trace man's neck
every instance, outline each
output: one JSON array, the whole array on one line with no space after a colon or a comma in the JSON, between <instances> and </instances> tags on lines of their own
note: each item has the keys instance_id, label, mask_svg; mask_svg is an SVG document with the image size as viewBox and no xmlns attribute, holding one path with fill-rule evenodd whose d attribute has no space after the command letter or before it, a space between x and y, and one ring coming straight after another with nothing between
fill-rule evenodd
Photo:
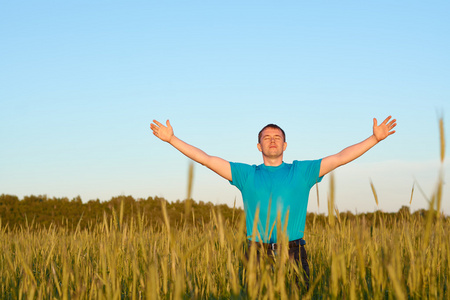
<instances>
[{"instance_id":1,"label":"man's neck","mask_svg":"<svg viewBox=\"0 0 450 300\"><path fill-rule=\"evenodd\" d=\"M275 167L280 166L283 162L283 157L272 158L266 157L263 156L264 165L266 166L270 166Z\"/></svg>"}]
</instances>

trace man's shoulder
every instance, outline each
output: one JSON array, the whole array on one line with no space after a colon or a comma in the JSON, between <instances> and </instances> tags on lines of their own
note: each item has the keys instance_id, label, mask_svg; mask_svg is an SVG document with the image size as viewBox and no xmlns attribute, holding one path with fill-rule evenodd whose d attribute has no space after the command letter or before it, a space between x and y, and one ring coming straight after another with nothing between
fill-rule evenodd
<instances>
[{"instance_id":1,"label":"man's shoulder","mask_svg":"<svg viewBox=\"0 0 450 300\"><path fill-rule=\"evenodd\" d=\"M322 160L320 159L315 159L311 160L294 160L292 164L294 165L301 164L307 164L316 163Z\"/></svg>"},{"instance_id":2,"label":"man's shoulder","mask_svg":"<svg viewBox=\"0 0 450 300\"><path fill-rule=\"evenodd\" d=\"M243 163L231 162L230 161L230 164L232 175L233 180L229 182L233 185L234 185L240 189L242 189L247 179L254 174L256 169L256 165L251 165Z\"/></svg>"},{"instance_id":3,"label":"man's shoulder","mask_svg":"<svg viewBox=\"0 0 450 300\"><path fill-rule=\"evenodd\" d=\"M292 164L293 167L297 169L306 169L318 167L320 168L321 160L322 159L316 159L312 160L294 160Z\"/></svg>"},{"instance_id":4,"label":"man's shoulder","mask_svg":"<svg viewBox=\"0 0 450 300\"><path fill-rule=\"evenodd\" d=\"M234 162L229 162L231 167L233 168L246 169L256 169L260 166L247 164L246 163Z\"/></svg>"}]
</instances>

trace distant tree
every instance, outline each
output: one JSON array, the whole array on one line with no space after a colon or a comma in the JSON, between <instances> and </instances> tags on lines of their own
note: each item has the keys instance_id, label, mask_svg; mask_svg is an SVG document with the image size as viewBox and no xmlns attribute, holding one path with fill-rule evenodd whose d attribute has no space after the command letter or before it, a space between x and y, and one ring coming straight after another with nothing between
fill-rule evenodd
<instances>
[{"instance_id":1,"label":"distant tree","mask_svg":"<svg viewBox=\"0 0 450 300\"><path fill-rule=\"evenodd\" d=\"M78 203L82 203L82 200L80 196L78 194L78 196L72 199L72 202Z\"/></svg>"},{"instance_id":2,"label":"distant tree","mask_svg":"<svg viewBox=\"0 0 450 300\"><path fill-rule=\"evenodd\" d=\"M3 205L5 206L14 205L14 204L19 202L19 198L16 196L2 194L1 196L0 194L0 206Z\"/></svg>"},{"instance_id":3,"label":"distant tree","mask_svg":"<svg viewBox=\"0 0 450 300\"><path fill-rule=\"evenodd\" d=\"M403 206L399 209L398 214L399 215L403 217L409 217L411 215L410 212L410 208L407 206Z\"/></svg>"}]
</instances>

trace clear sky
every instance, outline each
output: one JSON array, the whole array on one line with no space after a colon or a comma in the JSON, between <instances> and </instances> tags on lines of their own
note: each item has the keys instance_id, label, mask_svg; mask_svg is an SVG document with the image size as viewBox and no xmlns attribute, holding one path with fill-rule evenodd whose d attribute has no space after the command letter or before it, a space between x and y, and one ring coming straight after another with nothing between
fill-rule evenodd
<instances>
[{"instance_id":1,"label":"clear sky","mask_svg":"<svg viewBox=\"0 0 450 300\"><path fill-rule=\"evenodd\" d=\"M276 123L286 131L288 145L284 161L321 158L335 153L370 136L372 132L372 117L382 120L390 114L398 120L395 134L376 146L359 159L335 171L336 205L340 211L364 212L377 210L370 186L372 180L378 194L380 210L396 211L403 205L409 205L413 182L418 182L425 195L415 188L411 210L429 207L426 198L434 192L441 167L446 178L450 172L449 161L440 166L438 117L443 117L448 141L450 104L450 1L284 1L28 1L7 1L0 6L0 192L19 196L45 194L49 197L81 197L85 202L91 199L109 200L112 196L129 195L136 197L160 196L172 201L185 199L189 160L170 146L152 135L148 125L154 119L163 121L170 119L176 136L208 153L232 161L259 165L263 159L256 147L258 131L267 123ZM197 201L243 205L239 191L213 172L196 164L192 198ZM319 208L313 187L308 208L312 212L325 212L329 185L329 175L319 185ZM443 210L450 214L450 191L448 184L444 186Z\"/></svg>"}]
</instances>

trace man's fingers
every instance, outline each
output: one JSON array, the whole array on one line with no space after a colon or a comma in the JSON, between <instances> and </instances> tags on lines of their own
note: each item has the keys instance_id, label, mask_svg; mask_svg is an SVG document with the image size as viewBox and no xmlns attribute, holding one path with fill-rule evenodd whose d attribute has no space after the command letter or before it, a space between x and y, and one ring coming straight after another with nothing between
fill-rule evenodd
<instances>
[{"instance_id":1,"label":"man's fingers","mask_svg":"<svg viewBox=\"0 0 450 300\"><path fill-rule=\"evenodd\" d=\"M171 127L169 120L167 120L166 123L167 127Z\"/></svg>"},{"instance_id":2,"label":"man's fingers","mask_svg":"<svg viewBox=\"0 0 450 300\"><path fill-rule=\"evenodd\" d=\"M150 125L151 130L156 131L160 128L159 127L153 124Z\"/></svg>"},{"instance_id":3,"label":"man's fingers","mask_svg":"<svg viewBox=\"0 0 450 300\"><path fill-rule=\"evenodd\" d=\"M388 123L387 126L391 127L392 128L396 126L396 119L394 119Z\"/></svg>"},{"instance_id":4,"label":"man's fingers","mask_svg":"<svg viewBox=\"0 0 450 300\"><path fill-rule=\"evenodd\" d=\"M388 116L380 125L380 126L382 125L386 125L389 129L389 130L393 128L397 125L396 123L396 119L389 120L393 117L392 116ZM377 126L377 121L375 117L374 120L374 126Z\"/></svg>"},{"instance_id":5,"label":"man's fingers","mask_svg":"<svg viewBox=\"0 0 450 300\"><path fill-rule=\"evenodd\" d=\"M386 124L391 118L391 116L388 116L382 123L382 124Z\"/></svg>"},{"instance_id":6,"label":"man's fingers","mask_svg":"<svg viewBox=\"0 0 450 300\"><path fill-rule=\"evenodd\" d=\"M164 126L164 125L156 120L153 120L154 123L160 127Z\"/></svg>"}]
</instances>

